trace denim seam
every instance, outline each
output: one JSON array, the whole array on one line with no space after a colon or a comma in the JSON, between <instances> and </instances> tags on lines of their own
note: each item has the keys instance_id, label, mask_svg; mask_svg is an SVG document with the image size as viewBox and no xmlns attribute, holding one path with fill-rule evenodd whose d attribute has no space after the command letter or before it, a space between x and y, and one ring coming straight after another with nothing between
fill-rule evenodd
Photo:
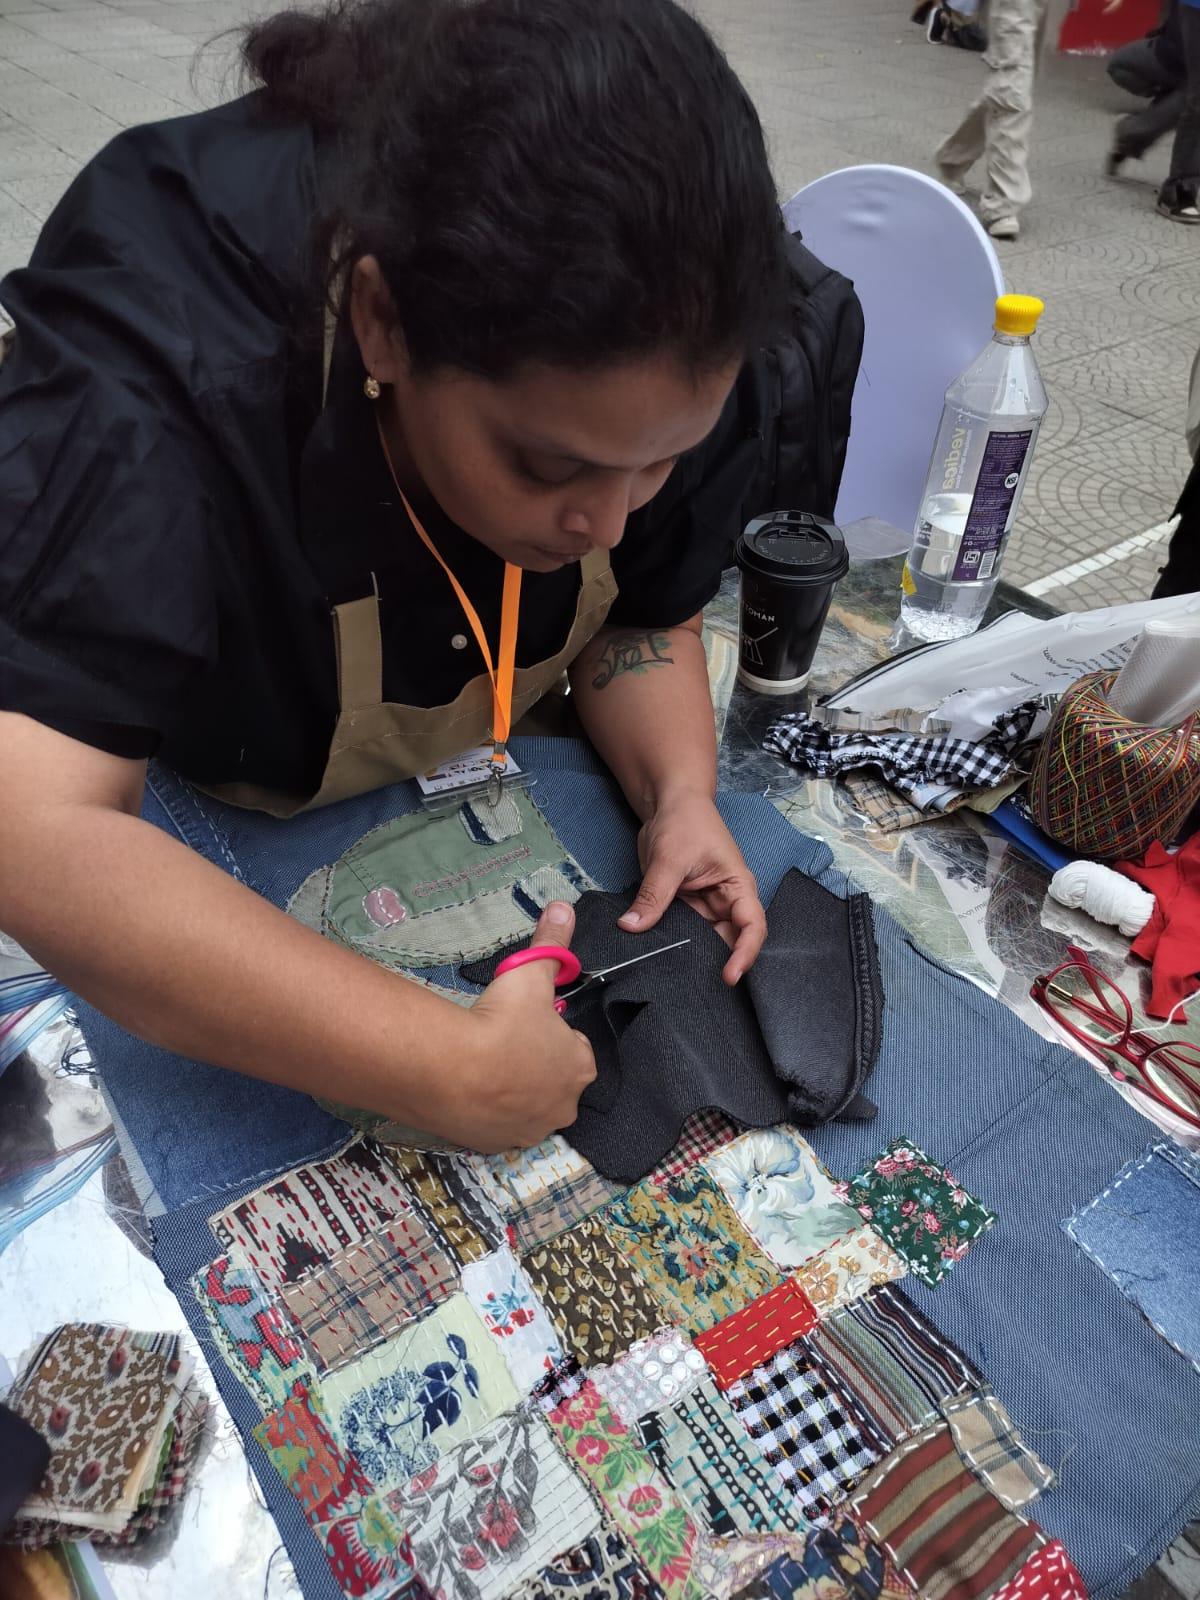
<instances>
[{"instance_id":1,"label":"denim seam","mask_svg":"<svg viewBox=\"0 0 1200 1600\"><path fill-rule=\"evenodd\" d=\"M1068 1065L1085 1065L1063 1047L1047 1043L1039 1061L1043 1061L1053 1052L1064 1051L1068 1059L1051 1073L1029 1088L1020 1099L1011 1103L995 1118L966 1144L949 1157L945 1163L947 1167L959 1165L978 1146L997 1129L1025 1107L1028 1102L1040 1094L1061 1075Z\"/></svg>"},{"instance_id":2,"label":"denim seam","mask_svg":"<svg viewBox=\"0 0 1200 1600\"><path fill-rule=\"evenodd\" d=\"M1083 1208L1060 1225L1080 1250L1099 1267L1123 1298L1137 1309L1144 1319L1167 1344L1181 1355L1193 1369L1200 1373L1200 1362L1177 1344L1165 1330L1150 1316L1142 1305L1128 1293L1113 1269L1109 1267L1097 1251L1077 1235L1074 1228L1094 1209L1118 1191L1123 1184L1149 1165L1156 1156L1162 1157L1164 1147L1159 1143L1150 1146L1140 1159L1127 1166L1111 1184ZM1195 1182L1195 1178L1188 1174L1190 1181Z\"/></svg>"},{"instance_id":3,"label":"denim seam","mask_svg":"<svg viewBox=\"0 0 1200 1600\"><path fill-rule=\"evenodd\" d=\"M181 800L198 816L206 829L219 856L226 864L226 869L236 880L245 882L243 875L224 835L201 804L190 786L178 780L173 785L175 793L169 793L168 788L154 773L147 773L147 784L174 824L181 838L204 855L198 841L176 807Z\"/></svg>"}]
</instances>

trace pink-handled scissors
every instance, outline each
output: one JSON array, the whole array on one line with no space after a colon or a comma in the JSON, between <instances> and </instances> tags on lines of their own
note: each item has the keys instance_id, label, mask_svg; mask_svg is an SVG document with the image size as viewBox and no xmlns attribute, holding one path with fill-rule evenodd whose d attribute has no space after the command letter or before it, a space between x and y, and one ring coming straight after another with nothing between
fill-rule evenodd
<instances>
[{"instance_id":1,"label":"pink-handled scissors","mask_svg":"<svg viewBox=\"0 0 1200 1600\"><path fill-rule=\"evenodd\" d=\"M591 985L605 982L612 974L666 952L691 943L689 938L641 954L608 968L593 972L584 972L577 956L565 946L551 945L534 946L516 952L504 958L497 967L494 976L498 977L532 962L543 960L557 961L559 969L554 981L556 987L568 991L554 1001L556 1012L561 1016L565 1015L569 1001Z\"/></svg>"}]
</instances>

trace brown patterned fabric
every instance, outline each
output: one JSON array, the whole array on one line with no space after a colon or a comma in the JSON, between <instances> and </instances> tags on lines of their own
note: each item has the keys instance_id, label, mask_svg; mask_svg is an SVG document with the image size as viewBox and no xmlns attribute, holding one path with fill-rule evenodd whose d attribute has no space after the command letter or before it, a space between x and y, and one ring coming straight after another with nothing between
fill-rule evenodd
<instances>
[{"instance_id":1,"label":"brown patterned fabric","mask_svg":"<svg viewBox=\"0 0 1200 1600\"><path fill-rule=\"evenodd\" d=\"M502 1228L481 1193L470 1181L456 1157L427 1151L394 1150L389 1152L390 1158L399 1171L411 1195L454 1260L461 1266L479 1259L502 1242Z\"/></svg>"},{"instance_id":2,"label":"brown patterned fabric","mask_svg":"<svg viewBox=\"0 0 1200 1600\"><path fill-rule=\"evenodd\" d=\"M612 1243L599 1218L593 1215L553 1241L536 1247L522 1256L522 1264L565 1343L585 1366L610 1362L640 1339L652 1334L664 1319L663 1312L635 1270Z\"/></svg>"}]
</instances>

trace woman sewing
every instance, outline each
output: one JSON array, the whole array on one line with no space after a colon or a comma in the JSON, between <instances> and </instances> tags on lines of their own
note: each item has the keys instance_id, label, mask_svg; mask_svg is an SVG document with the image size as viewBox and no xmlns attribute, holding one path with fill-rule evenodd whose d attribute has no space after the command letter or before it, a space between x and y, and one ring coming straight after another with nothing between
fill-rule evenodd
<instances>
[{"instance_id":1,"label":"woman sewing","mask_svg":"<svg viewBox=\"0 0 1200 1600\"><path fill-rule=\"evenodd\" d=\"M244 61L258 91L223 108L122 134L80 174L2 297L18 328L0 391L0 924L75 990L135 1033L184 1054L370 1109L486 1151L532 1142L569 1123L593 1071L589 1046L550 1007L552 962L505 975L466 1011L329 943L139 818L147 760L155 755L210 793L284 816L408 777L487 739L502 767L506 732L568 671L578 718L641 820L642 885L622 924L647 930L678 893L728 933L730 983L753 963L766 929L754 882L714 805L716 758L699 614L719 583L727 539L691 515L694 491L724 470L730 513L738 502L736 380L785 298L784 240L760 128L746 95L706 33L669 0L352 0L321 14L282 13L249 30ZM572 912L551 905L536 937L566 943Z\"/></svg>"}]
</instances>

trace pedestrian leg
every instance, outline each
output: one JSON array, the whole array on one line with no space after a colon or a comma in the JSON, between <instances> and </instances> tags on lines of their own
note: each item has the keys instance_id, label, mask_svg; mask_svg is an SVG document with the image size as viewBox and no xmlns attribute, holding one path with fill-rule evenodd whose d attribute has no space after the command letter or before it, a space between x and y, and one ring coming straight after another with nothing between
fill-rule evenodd
<instances>
[{"instance_id":1,"label":"pedestrian leg","mask_svg":"<svg viewBox=\"0 0 1200 1600\"><path fill-rule=\"evenodd\" d=\"M987 59L993 65L985 97L987 104L987 180L978 211L986 226L1015 220L1032 197L1028 167L1033 115L1033 83L1045 16L1045 0L998 0L993 6Z\"/></svg>"},{"instance_id":2,"label":"pedestrian leg","mask_svg":"<svg viewBox=\"0 0 1200 1600\"><path fill-rule=\"evenodd\" d=\"M1175 131L1169 176L1160 193L1158 208L1179 221L1200 221L1195 202L1200 180L1200 7L1185 3L1180 8L1180 23L1186 72L1183 108Z\"/></svg>"}]
</instances>

